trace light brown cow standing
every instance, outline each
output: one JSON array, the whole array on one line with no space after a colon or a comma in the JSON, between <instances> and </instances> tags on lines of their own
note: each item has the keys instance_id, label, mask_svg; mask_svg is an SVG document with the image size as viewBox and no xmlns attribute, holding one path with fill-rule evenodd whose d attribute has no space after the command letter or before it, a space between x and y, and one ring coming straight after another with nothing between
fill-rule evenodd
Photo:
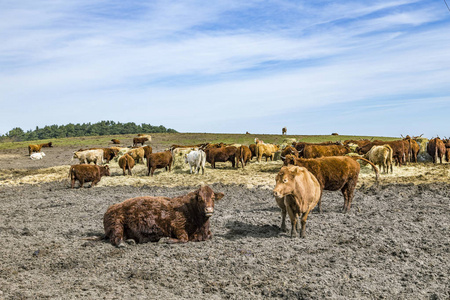
<instances>
[{"instance_id":1,"label":"light brown cow standing","mask_svg":"<svg viewBox=\"0 0 450 300\"><path fill-rule=\"evenodd\" d=\"M367 159L376 165L379 165L379 168L383 167L383 172L385 173L389 173L389 168L392 174L393 172L393 152L392 148L388 145L381 145L379 146L373 146L363 157Z\"/></svg>"},{"instance_id":2,"label":"light brown cow standing","mask_svg":"<svg viewBox=\"0 0 450 300\"><path fill-rule=\"evenodd\" d=\"M321 196L322 190L318 181L315 176L304 167L292 166L283 166L276 177L276 185L273 191L273 193L282 211L282 230L287 211L291 222L291 237L296 237L297 235L298 217L301 216L301 226L300 237L305 238L305 228L308 214L317 204Z\"/></svg>"}]
</instances>

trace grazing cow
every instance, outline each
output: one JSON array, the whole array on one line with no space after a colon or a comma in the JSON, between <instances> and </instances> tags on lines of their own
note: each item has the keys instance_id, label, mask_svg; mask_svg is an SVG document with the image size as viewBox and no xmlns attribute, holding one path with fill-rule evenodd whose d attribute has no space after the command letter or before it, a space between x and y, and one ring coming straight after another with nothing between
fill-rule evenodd
<instances>
[{"instance_id":1,"label":"grazing cow","mask_svg":"<svg viewBox=\"0 0 450 300\"><path fill-rule=\"evenodd\" d=\"M224 194L215 192L208 186L202 186L197 190L176 198L144 196L128 199L120 203L110 206L104 215L103 222L104 224L105 236L114 245L118 247L126 247L124 242L128 239L133 239L136 243L157 242L162 238L167 237L169 243L184 243L190 241L204 241L212 238L209 219L214 214L214 203L222 198Z\"/></svg>"},{"instance_id":2,"label":"grazing cow","mask_svg":"<svg viewBox=\"0 0 450 300\"><path fill-rule=\"evenodd\" d=\"M363 157L367 159L376 165L379 165L381 170L381 166L383 167L383 171L384 173L388 173L390 168L391 173L393 173L393 152L392 148L388 145L381 145L377 146L373 146Z\"/></svg>"},{"instance_id":3,"label":"grazing cow","mask_svg":"<svg viewBox=\"0 0 450 300\"><path fill-rule=\"evenodd\" d=\"M250 134L247 130L246 134Z\"/></svg>"},{"instance_id":4,"label":"grazing cow","mask_svg":"<svg viewBox=\"0 0 450 300\"><path fill-rule=\"evenodd\" d=\"M171 151L169 150L167 151L166 151L154 153L149 154L147 161L147 167L148 169L147 176L149 175L153 176L154 172L157 168L164 168L170 172L171 170L171 166L173 161L173 157Z\"/></svg>"},{"instance_id":5,"label":"grazing cow","mask_svg":"<svg viewBox=\"0 0 450 300\"><path fill-rule=\"evenodd\" d=\"M272 161L274 160L275 152L277 152L279 149L279 145L269 144L257 144L256 148L256 152L257 160L260 163L263 156L266 158L266 162L270 156Z\"/></svg>"},{"instance_id":6,"label":"grazing cow","mask_svg":"<svg viewBox=\"0 0 450 300\"><path fill-rule=\"evenodd\" d=\"M140 137L136 138L133 138L133 147L135 147L139 144L142 144L140 145L144 146L144 143L149 140L147 137L138 138Z\"/></svg>"},{"instance_id":7,"label":"grazing cow","mask_svg":"<svg viewBox=\"0 0 450 300\"><path fill-rule=\"evenodd\" d=\"M303 153L305 146L310 145L337 145L341 143L328 141L326 142L316 143L298 142L293 142L292 145L299 153L299 157L303 157Z\"/></svg>"},{"instance_id":8,"label":"grazing cow","mask_svg":"<svg viewBox=\"0 0 450 300\"><path fill-rule=\"evenodd\" d=\"M79 149L78 151L97 150L102 150L103 152L103 160L107 162L105 163L109 163L111 159L113 159L119 152L119 150L117 150L117 147L113 147L109 148L95 148L83 149Z\"/></svg>"},{"instance_id":9,"label":"grazing cow","mask_svg":"<svg viewBox=\"0 0 450 300\"><path fill-rule=\"evenodd\" d=\"M235 162L236 158L237 148L233 146L228 146L230 147L214 148L209 148L205 149L206 157L206 161L211 164L212 168L215 168L215 163L218 162L225 162L230 161L232 165L232 168L235 168Z\"/></svg>"},{"instance_id":10,"label":"grazing cow","mask_svg":"<svg viewBox=\"0 0 450 300\"><path fill-rule=\"evenodd\" d=\"M30 156L30 159L33 160L39 160L46 156L44 152L40 152L36 153L32 153Z\"/></svg>"},{"instance_id":11,"label":"grazing cow","mask_svg":"<svg viewBox=\"0 0 450 300\"><path fill-rule=\"evenodd\" d=\"M376 180L378 184L378 170L373 163L363 158L358 157L342 156L323 157L314 159L297 158L292 155L287 155L284 164L286 166L290 164L306 168L316 177L322 189L333 191L341 190L344 197L344 205L342 211L345 213L350 210L351 205L360 170L360 166L356 161L356 159L360 159L372 165L376 174ZM321 212L321 198L318 204L319 212Z\"/></svg>"},{"instance_id":12,"label":"grazing cow","mask_svg":"<svg viewBox=\"0 0 450 300\"><path fill-rule=\"evenodd\" d=\"M282 129L282 135L286 135L287 133L287 129L288 128L284 127Z\"/></svg>"},{"instance_id":13,"label":"grazing cow","mask_svg":"<svg viewBox=\"0 0 450 300\"><path fill-rule=\"evenodd\" d=\"M285 230L285 220L286 212L288 213L291 223L291 238L297 236L296 228L297 228L298 217L301 216L301 226L300 237L305 238L305 228L308 214L317 204L321 198L322 190L320 185L315 176L304 167L292 166L283 166L276 177L276 185L273 192L277 202L282 211L282 230Z\"/></svg>"},{"instance_id":14,"label":"grazing cow","mask_svg":"<svg viewBox=\"0 0 450 300\"><path fill-rule=\"evenodd\" d=\"M202 150L194 150L187 154L185 154L185 162L189 164L190 168L190 174L192 174L192 167L194 167L195 174L199 174L200 166L202 169L202 175L204 174L206 159L206 153Z\"/></svg>"},{"instance_id":15,"label":"grazing cow","mask_svg":"<svg viewBox=\"0 0 450 300\"><path fill-rule=\"evenodd\" d=\"M136 163L141 162L143 165L144 163L145 154L145 150L143 147L139 147L139 148L132 149L127 152L127 154L131 156L135 161Z\"/></svg>"},{"instance_id":16,"label":"grazing cow","mask_svg":"<svg viewBox=\"0 0 450 300\"><path fill-rule=\"evenodd\" d=\"M135 163L134 159L129 155L127 154L125 154L119 158L118 162L119 166L123 171L123 175L125 176L125 170L128 170L128 175L132 175L131 169L134 167Z\"/></svg>"},{"instance_id":17,"label":"grazing cow","mask_svg":"<svg viewBox=\"0 0 450 300\"><path fill-rule=\"evenodd\" d=\"M342 145L339 145L331 144L329 145L305 145L303 152L303 157L306 158L315 158L331 156L342 156L351 152L351 151L350 147Z\"/></svg>"},{"instance_id":18,"label":"grazing cow","mask_svg":"<svg viewBox=\"0 0 450 300\"><path fill-rule=\"evenodd\" d=\"M39 145L32 144L28 145L29 155L30 155L34 152L40 152L42 147L53 147L52 144L52 142L47 142L49 143L37 144Z\"/></svg>"},{"instance_id":19,"label":"grazing cow","mask_svg":"<svg viewBox=\"0 0 450 300\"><path fill-rule=\"evenodd\" d=\"M446 152L446 148L444 143L439 137L435 137L437 138L432 139L428 142L427 149L428 154L433 157L433 163L437 163L437 160L439 157L441 165L442 163L442 158L445 154Z\"/></svg>"},{"instance_id":20,"label":"grazing cow","mask_svg":"<svg viewBox=\"0 0 450 300\"><path fill-rule=\"evenodd\" d=\"M109 168L108 166L88 165L72 165L69 172L69 176L71 179L71 188L73 189L75 185L75 181L79 181L80 185L79 188L83 187L84 182L92 182L90 187L94 186L100 181L102 176L110 176Z\"/></svg>"},{"instance_id":21,"label":"grazing cow","mask_svg":"<svg viewBox=\"0 0 450 300\"><path fill-rule=\"evenodd\" d=\"M336 136L340 135L337 133L332 133L331 135Z\"/></svg>"},{"instance_id":22,"label":"grazing cow","mask_svg":"<svg viewBox=\"0 0 450 300\"><path fill-rule=\"evenodd\" d=\"M293 155L298 158L299 156L299 152L295 148L291 146L288 146L284 148L281 153L281 158L284 162L285 156L289 154Z\"/></svg>"},{"instance_id":23,"label":"grazing cow","mask_svg":"<svg viewBox=\"0 0 450 300\"><path fill-rule=\"evenodd\" d=\"M79 151L75 152L72 158L73 159L78 158L81 164L89 164L93 162L97 165L103 163L103 158L104 154L102 149L96 149L94 150L87 150Z\"/></svg>"},{"instance_id":24,"label":"grazing cow","mask_svg":"<svg viewBox=\"0 0 450 300\"><path fill-rule=\"evenodd\" d=\"M238 169L239 165L239 161L242 165L242 169L246 165L248 161L250 161L252 157L252 153L249 147L245 146L246 145L242 145L238 148L236 156L237 163L236 161L237 167Z\"/></svg>"},{"instance_id":25,"label":"grazing cow","mask_svg":"<svg viewBox=\"0 0 450 300\"><path fill-rule=\"evenodd\" d=\"M250 160L254 158L252 157L256 157L256 144L251 144L250 143L249 148L251 152L251 156Z\"/></svg>"},{"instance_id":26,"label":"grazing cow","mask_svg":"<svg viewBox=\"0 0 450 300\"><path fill-rule=\"evenodd\" d=\"M120 144L120 140L116 139L112 139L111 142L114 144Z\"/></svg>"}]
</instances>

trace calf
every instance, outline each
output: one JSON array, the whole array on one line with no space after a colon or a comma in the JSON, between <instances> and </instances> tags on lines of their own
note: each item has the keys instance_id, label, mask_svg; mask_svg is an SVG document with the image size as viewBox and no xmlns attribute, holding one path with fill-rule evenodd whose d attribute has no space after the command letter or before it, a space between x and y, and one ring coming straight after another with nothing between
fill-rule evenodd
<instances>
[{"instance_id":1,"label":"calf","mask_svg":"<svg viewBox=\"0 0 450 300\"><path fill-rule=\"evenodd\" d=\"M46 156L44 152L41 152L37 153L33 153L30 155L30 159L33 160L39 160Z\"/></svg>"},{"instance_id":2,"label":"calf","mask_svg":"<svg viewBox=\"0 0 450 300\"><path fill-rule=\"evenodd\" d=\"M288 213L291 223L291 238L297 236L297 232L296 232L298 217L301 216L301 226L300 237L305 238L305 228L308 214L317 204L321 198L322 190L318 181L314 175L305 168L296 166L283 166L276 177L276 185L273 191L273 193L282 211L282 229L285 228L285 220L286 212Z\"/></svg>"},{"instance_id":3,"label":"calf","mask_svg":"<svg viewBox=\"0 0 450 300\"><path fill-rule=\"evenodd\" d=\"M125 247L124 240L133 239L136 243L157 242L164 237L168 237L170 243L182 243L190 241L203 241L211 239L212 236L209 219L214 213L214 205L215 201L219 200L225 195L222 193L216 193L208 186L202 186L197 190L176 198L144 196L128 199L120 203L110 206L104 215L103 222L104 224L105 236L114 245L120 247Z\"/></svg>"},{"instance_id":4,"label":"calf","mask_svg":"<svg viewBox=\"0 0 450 300\"><path fill-rule=\"evenodd\" d=\"M119 158L118 162L119 166L123 171L123 175L125 175L125 170L128 170L128 175L132 175L131 169L134 167L135 163L134 159L129 155L127 154L125 154Z\"/></svg>"},{"instance_id":5,"label":"calf","mask_svg":"<svg viewBox=\"0 0 450 300\"><path fill-rule=\"evenodd\" d=\"M169 149L168 151L160 152L149 154L147 162L147 167L148 169L147 176L149 175L153 176L154 172L157 168L164 168L170 172L171 170L171 166L173 161L173 157L171 152Z\"/></svg>"},{"instance_id":6,"label":"calf","mask_svg":"<svg viewBox=\"0 0 450 300\"><path fill-rule=\"evenodd\" d=\"M214 148L209 148L205 149L206 157L206 161L211 164L212 168L215 168L215 163L218 162L225 162L230 161L232 165L233 168L235 168L235 162L236 158L237 148L233 146L228 146L230 147Z\"/></svg>"},{"instance_id":7,"label":"calf","mask_svg":"<svg viewBox=\"0 0 450 300\"><path fill-rule=\"evenodd\" d=\"M342 211L345 213L350 210L351 205L360 170L360 166L356 161L357 158L365 161L372 165L376 174L376 178L378 183L378 170L374 164L363 158L357 157L341 156L325 157L314 159L297 158L292 155L287 155L284 164L286 166L290 164L306 168L316 177L322 189L333 191L341 190L344 197L344 205ZM318 204L319 212L321 212L321 198Z\"/></svg>"},{"instance_id":8,"label":"calf","mask_svg":"<svg viewBox=\"0 0 450 300\"><path fill-rule=\"evenodd\" d=\"M237 163L237 167L239 167L239 161L242 165L242 169L247 163L247 162L251 160L252 156L252 154L250 148L244 145L241 145L238 149L236 156Z\"/></svg>"},{"instance_id":9,"label":"calf","mask_svg":"<svg viewBox=\"0 0 450 300\"><path fill-rule=\"evenodd\" d=\"M83 187L84 182L92 182L90 187L94 186L100 181L102 176L110 176L109 167L107 166L90 165L86 165L80 164L82 165L71 165L69 172L69 176L71 179L71 188L73 189L75 185L75 181L79 181L80 185L80 188Z\"/></svg>"},{"instance_id":10,"label":"calf","mask_svg":"<svg viewBox=\"0 0 450 300\"><path fill-rule=\"evenodd\" d=\"M192 174L192 167L194 167L195 174L199 173L200 166L202 169L202 175L204 174L206 159L206 153L202 150L194 150L187 154L185 154L185 162L189 164L190 168L190 174Z\"/></svg>"}]
</instances>

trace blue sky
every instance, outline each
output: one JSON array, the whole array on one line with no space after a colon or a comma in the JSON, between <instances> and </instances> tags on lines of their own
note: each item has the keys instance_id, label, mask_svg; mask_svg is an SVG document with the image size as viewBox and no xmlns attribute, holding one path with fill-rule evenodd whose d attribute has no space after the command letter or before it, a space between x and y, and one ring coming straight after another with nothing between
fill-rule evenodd
<instances>
[{"instance_id":1,"label":"blue sky","mask_svg":"<svg viewBox=\"0 0 450 300\"><path fill-rule=\"evenodd\" d=\"M279 133L285 125L289 134L331 134L397 136L403 135L450 136L449 118L450 104L450 12L443 1L394 0L390 1L288 1L282 0L248 1L62 1L5 1L0 6L0 135L17 126L25 130L56 124L95 122L106 120L164 125L182 132L253 133Z\"/></svg>"}]
</instances>

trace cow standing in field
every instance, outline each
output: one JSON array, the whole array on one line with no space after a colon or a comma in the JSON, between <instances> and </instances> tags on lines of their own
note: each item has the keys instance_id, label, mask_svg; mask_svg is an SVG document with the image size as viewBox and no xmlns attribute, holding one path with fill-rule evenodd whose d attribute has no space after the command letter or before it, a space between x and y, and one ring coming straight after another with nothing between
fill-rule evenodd
<instances>
[{"instance_id":1,"label":"cow standing in field","mask_svg":"<svg viewBox=\"0 0 450 300\"><path fill-rule=\"evenodd\" d=\"M285 166L290 165L294 165L306 168L316 177L322 189L333 191L341 190L344 197L344 205L342 209L343 213L349 212L354 195L354 191L357 183L360 170L360 166L356 161L356 159L361 159L372 165L376 174L376 179L378 183L378 170L374 164L367 160L359 157L339 156L324 157L313 159L297 158L292 155L287 155L284 162ZM321 212L321 200L320 198L318 205L319 212Z\"/></svg>"},{"instance_id":2,"label":"cow standing in field","mask_svg":"<svg viewBox=\"0 0 450 300\"><path fill-rule=\"evenodd\" d=\"M106 238L114 245L118 247L125 247L124 241L128 239L133 239L136 243L157 242L162 238L167 237L170 243L182 243L190 241L204 241L212 238L209 219L213 215L215 202L221 199L225 195L222 193L217 193L207 186L201 186L198 190L176 198L144 196L128 199L120 203L110 206L104 215L103 221Z\"/></svg>"},{"instance_id":3,"label":"cow standing in field","mask_svg":"<svg viewBox=\"0 0 450 300\"><path fill-rule=\"evenodd\" d=\"M142 145L140 146L144 146L144 143L149 140L147 137L139 137L137 138L133 138L133 147L137 147L139 143L140 144Z\"/></svg>"},{"instance_id":4,"label":"cow standing in field","mask_svg":"<svg viewBox=\"0 0 450 300\"><path fill-rule=\"evenodd\" d=\"M351 151L350 147L342 145L339 145L331 144L329 145L305 145L303 152L303 157L306 158L315 158L331 156L342 156L351 152Z\"/></svg>"},{"instance_id":5,"label":"cow standing in field","mask_svg":"<svg viewBox=\"0 0 450 300\"><path fill-rule=\"evenodd\" d=\"M373 163L373 164L378 165L383 168L383 173L388 173L390 168L391 173L393 173L393 152L392 148L388 145L381 145L379 146L374 146L363 156L366 160L367 159Z\"/></svg>"},{"instance_id":6,"label":"cow standing in field","mask_svg":"<svg viewBox=\"0 0 450 300\"><path fill-rule=\"evenodd\" d=\"M439 157L441 165L443 156L446 154L446 148L444 142L438 137L435 138L430 140L429 141L427 147L427 151L430 156L432 156L433 162L433 163L437 163L437 160Z\"/></svg>"},{"instance_id":7,"label":"cow standing in field","mask_svg":"<svg viewBox=\"0 0 450 300\"><path fill-rule=\"evenodd\" d=\"M273 162L275 154L279 149L279 145L269 144L261 144L261 143L256 145L256 151L257 161L260 162L263 156L266 158L266 162L267 161L269 157Z\"/></svg>"},{"instance_id":8,"label":"cow standing in field","mask_svg":"<svg viewBox=\"0 0 450 300\"><path fill-rule=\"evenodd\" d=\"M393 152L393 158L397 166L402 166L400 165L405 164L409 156L409 142L404 140L386 141L376 140L356 148L356 152L361 155L366 154L373 146L384 145L388 145L392 148Z\"/></svg>"},{"instance_id":9,"label":"cow standing in field","mask_svg":"<svg viewBox=\"0 0 450 300\"><path fill-rule=\"evenodd\" d=\"M212 147L205 149L206 157L206 161L211 164L212 168L215 168L215 163L218 162L225 162L230 161L232 165L232 168L235 168L236 158L237 148L233 146L217 148Z\"/></svg>"},{"instance_id":10,"label":"cow standing in field","mask_svg":"<svg viewBox=\"0 0 450 300\"><path fill-rule=\"evenodd\" d=\"M298 217L301 216L301 226L300 237L304 238L307 218L309 213L317 204L321 198L322 190L318 181L314 175L305 168L296 166L283 166L276 177L276 185L273 192L277 202L282 211L282 228L284 231L286 212L288 213L291 223L291 238L298 236L296 231L297 227Z\"/></svg>"},{"instance_id":11,"label":"cow standing in field","mask_svg":"<svg viewBox=\"0 0 450 300\"><path fill-rule=\"evenodd\" d=\"M256 157L256 144L251 144L250 143L249 148L251 152L251 156L250 160L254 158L252 157Z\"/></svg>"},{"instance_id":12,"label":"cow standing in field","mask_svg":"<svg viewBox=\"0 0 450 300\"><path fill-rule=\"evenodd\" d=\"M135 163L134 159L129 155L127 154L125 154L119 158L118 162L119 166L123 171L123 175L125 176L125 172L126 170L128 171L128 175L132 176L132 171L130 170L134 167Z\"/></svg>"},{"instance_id":13,"label":"cow standing in field","mask_svg":"<svg viewBox=\"0 0 450 300\"><path fill-rule=\"evenodd\" d=\"M286 135L287 133L287 129L288 128L284 127L282 129L282 135Z\"/></svg>"},{"instance_id":14,"label":"cow standing in field","mask_svg":"<svg viewBox=\"0 0 450 300\"><path fill-rule=\"evenodd\" d=\"M166 151L154 153L149 154L147 162L147 166L148 170L147 172L147 176L149 175L153 176L154 172L157 168L164 168L170 172L173 160L172 154L170 150L167 151Z\"/></svg>"},{"instance_id":15,"label":"cow standing in field","mask_svg":"<svg viewBox=\"0 0 450 300\"><path fill-rule=\"evenodd\" d=\"M246 167L247 162L251 160L252 156L252 152L251 152L250 148L244 145L241 145L238 149L236 157L237 163L236 161L237 167L238 169L239 165L239 161L241 164L243 169L245 165Z\"/></svg>"},{"instance_id":16,"label":"cow standing in field","mask_svg":"<svg viewBox=\"0 0 450 300\"><path fill-rule=\"evenodd\" d=\"M204 173L205 169L206 157L206 153L202 150L194 150L187 154L185 154L185 162L189 164L190 168L190 174L192 174L192 167L194 167L195 174L199 173L200 167L202 170L202 176Z\"/></svg>"},{"instance_id":17,"label":"cow standing in field","mask_svg":"<svg viewBox=\"0 0 450 300\"><path fill-rule=\"evenodd\" d=\"M102 149L97 149L93 150L87 150L79 151L75 152L72 158L73 159L78 158L80 162L80 164L89 164L93 161L96 165L104 163L103 162L104 157L104 153Z\"/></svg>"},{"instance_id":18,"label":"cow standing in field","mask_svg":"<svg viewBox=\"0 0 450 300\"><path fill-rule=\"evenodd\" d=\"M80 164L78 165L71 165L69 172L69 176L71 179L71 188L73 189L77 180L80 184L79 188L83 187L84 182L92 182L90 187L94 186L100 181L102 176L110 176L109 167L105 166L91 165Z\"/></svg>"}]
</instances>

